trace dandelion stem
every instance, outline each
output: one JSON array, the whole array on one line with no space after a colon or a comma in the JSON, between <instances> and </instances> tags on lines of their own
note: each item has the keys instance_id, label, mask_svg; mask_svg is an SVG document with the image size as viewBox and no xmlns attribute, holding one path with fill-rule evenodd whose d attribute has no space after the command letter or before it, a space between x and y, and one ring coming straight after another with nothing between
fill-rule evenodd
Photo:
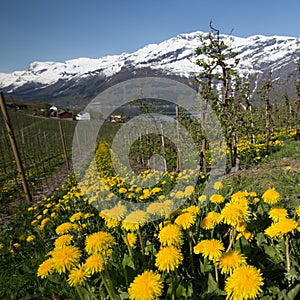
<instances>
[{"instance_id":1,"label":"dandelion stem","mask_svg":"<svg viewBox=\"0 0 300 300\"><path fill-rule=\"evenodd\" d=\"M110 299L118 299L114 291L114 290L111 279L109 273L105 264L105 261L101 253L100 255L101 259L104 266L104 273L106 274L101 273L101 276L107 291L110 297Z\"/></svg>"},{"instance_id":2,"label":"dandelion stem","mask_svg":"<svg viewBox=\"0 0 300 300\"><path fill-rule=\"evenodd\" d=\"M193 248L192 244L191 235L192 234L190 230L188 230L188 238L189 244L190 256L189 254L190 260L192 271L193 275L195 271L195 270L193 258Z\"/></svg>"},{"instance_id":3,"label":"dandelion stem","mask_svg":"<svg viewBox=\"0 0 300 300\"><path fill-rule=\"evenodd\" d=\"M286 236L285 244L286 248L286 267L288 278L288 286L291 287L291 280L289 275L290 271L290 263L289 248L289 239L287 234Z\"/></svg>"},{"instance_id":4,"label":"dandelion stem","mask_svg":"<svg viewBox=\"0 0 300 300\"><path fill-rule=\"evenodd\" d=\"M215 277L217 285L217 288L219 288L219 282L218 269L216 264L214 264L215 270Z\"/></svg>"},{"instance_id":5,"label":"dandelion stem","mask_svg":"<svg viewBox=\"0 0 300 300\"><path fill-rule=\"evenodd\" d=\"M234 241L236 234L236 228L234 227L230 233L230 239L228 247L226 250L227 253L229 250L230 250L234 243Z\"/></svg>"},{"instance_id":6,"label":"dandelion stem","mask_svg":"<svg viewBox=\"0 0 300 300\"><path fill-rule=\"evenodd\" d=\"M126 244L131 258L133 258L133 254L130 246L129 243L126 232L123 230L123 232Z\"/></svg>"},{"instance_id":7,"label":"dandelion stem","mask_svg":"<svg viewBox=\"0 0 300 300\"><path fill-rule=\"evenodd\" d=\"M141 250L143 261L144 261L145 252L143 243L141 231L139 226L138 230L139 242L140 242Z\"/></svg>"},{"instance_id":8,"label":"dandelion stem","mask_svg":"<svg viewBox=\"0 0 300 300\"><path fill-rule=\"evenodd\" d=\"M101 276L106 289L109 295L110 299L117 299L117 298L113 290L112 290L110 285L108 281L110 280L106 280L105 276L101 273Z\"/></svg>"},{"instance_id":9,"label":"dandelion stem","mask_svg":"<svg viewBox=\"0 0 300 300\"><path fill-rule=\"evenodd\" d=\"M75 288L77 292L77 293L79 296L80 300L84 300L84 297L81 292L79 288L78 287L77 285Z\"/></svg>"},{"instance_id":10,"label":"dandelion stem","mask_svg":"<svg viewBox=\"0 0 300 300\"><path fill-rule=\"evenodd\" d=\"M173 271L171 277L171 282L172 288L171 286L172 290L172 300L175 300L176 298L176 290L175 279L175 275Z\"/></svg>"},{"instance_id":11,"label":"dandelion stem","mask_svg":"<svg viewBox=\"0 0 300 300\"><path fill-rule=\"evenodd\" d=\"M91 288L87 282L86 281L86 286L90 294L94 300L97 300L97 298Z\"/></svg>"}]
</instances>

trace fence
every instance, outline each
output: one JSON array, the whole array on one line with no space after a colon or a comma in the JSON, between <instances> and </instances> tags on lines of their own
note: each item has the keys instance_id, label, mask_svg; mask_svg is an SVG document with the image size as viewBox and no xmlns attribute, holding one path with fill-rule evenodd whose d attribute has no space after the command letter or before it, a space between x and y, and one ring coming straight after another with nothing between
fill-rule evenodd
<instances>
[{"instance_id":1,"label":"fence","mask_svg":"<svg viewBox=\"0 0 300 300\"><path fill-rule=\"evenodd\" d=\"M73 136L76 125L76 121L51 119L39 116L34 116L29 110L23 109L8 108L3 99L8 119L6 119L5 112L0 113L0 220L5 211L5 207L10 203L20 200L33 200L37 197L45 193L50 192L64 180L70 171L70 162ZM24 191L24 179L29 187L30 198ZM23 171L24 178L23 179L22 175L16 154L18 155ZM12 138L15 142L15 150L12 142ZM7 127L12 131L10 133Z\"/></svg>"}]
</instances>

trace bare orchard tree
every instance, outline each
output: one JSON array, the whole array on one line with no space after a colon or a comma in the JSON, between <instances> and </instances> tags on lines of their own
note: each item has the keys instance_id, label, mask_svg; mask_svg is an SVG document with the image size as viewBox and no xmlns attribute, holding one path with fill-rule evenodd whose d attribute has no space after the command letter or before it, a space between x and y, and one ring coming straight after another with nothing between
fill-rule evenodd
<instances>
[{"instance_id":1,"label":"bare orchard tree","mask_svg":"<svg viewBox=\"0 0 300 300\"><path fill-rule=\"evenodd\" d=\"M272 76L272 72L270 69L269 74L267 79L259 90L258 92L261 96L261 100L264 101L265 105L265 125L266 139L265 141L268 148L270 140L271 139L272 125L272 108L270 100L270 92L272 88L273 84Z\"/></svg>"},{"instance_id":2,"label":"bare orchard tree","mask_svg":"<svg viewBox=\"0 0 300 300\"><path fill-rule=\"evenodd\" d=\"M235 83L238 77L236 70L239 60L236 53L226 44L224 38L220 36L219 30L214 28L211 21L210 24L210 31L208 35L200 36L200 41L201 45L197 48L195 52L197 56L196 63L201 67L201 71L196 77L196 81L199 85L200 92L206 102L210 101L214 110L218 116L223 128L227 144L230 154L230 163L231 167L235 166L236 162L233 151L233 147L236 136L236 128L233 119L233 108ZM203 118L202 122L205 124L206 120ZM205 150L202 146L201 153Z\"/></svg>"},{"instance_id":3,"label":"bare orchard tree","mask_svg":"<svg viewBox=\"0 0 300 300\"><path fill-rule=\"evenodd\" d=\"M300 115L299 117L300 111L300 59L298 59L297 64L298 77L295 84L296 88L297 96L295 108L295 113L297 128L297 132L300 132Z\"/></svg>"}]
</instances>

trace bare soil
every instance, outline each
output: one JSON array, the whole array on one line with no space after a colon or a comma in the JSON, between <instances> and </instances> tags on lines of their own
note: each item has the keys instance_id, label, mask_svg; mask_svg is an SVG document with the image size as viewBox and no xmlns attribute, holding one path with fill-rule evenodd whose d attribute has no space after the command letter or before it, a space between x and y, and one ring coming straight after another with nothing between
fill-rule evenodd
<instances>
[{"instance_id":1,"label":"bare soil","mask_svg":"<svg viewBox=\"0 0 300 300\"><path fill-rule=\"evenodd\" d=\"M32 204L34 204L40 199L46 196L46 197L50 195L54 192L56 188L60 187L65 182L70 174L72 174L73 171L62 168L53 173L50 177L43 179L39 185L39 189L35 191L32 195ZM10 202L5 206L0 213L0 226L9 221L15 216L15 208L23 203L27 203L25 197L23 197Z\"/></svg>"}]
</instances>

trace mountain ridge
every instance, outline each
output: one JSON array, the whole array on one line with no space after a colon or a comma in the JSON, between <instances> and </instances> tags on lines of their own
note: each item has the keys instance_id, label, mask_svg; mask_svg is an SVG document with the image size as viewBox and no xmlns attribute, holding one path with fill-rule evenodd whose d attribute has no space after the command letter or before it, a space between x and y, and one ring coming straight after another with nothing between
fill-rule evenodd
<instances>
[{"instance_id":1,"label":"mountain ridge","mask_svg":"<svg viewBox=\"0 0 300 300\"><path fill-rule=\"evenodd\" d=\"M62 62L34 62L30 64L27 70L8 73L0 73L0 89L7 95L30 101L41 99L56 103L60 101L76 106L81 106L88 103L94 96L108 86L130 78L145 76L162 76L185 82L190 82L201 69L195 63L195 49L201 45L199 35L206 37L208 33L197 31L190 33L183 33L157 44L149 44L131 53L123 53L119 55L113 55L96 58L89 58L83 57ZM256 35L244 38L220 34L220 38L224 39L233 51L237 51L240 62L236 71L246 78L256 73L256 85L263 81L268 71L272 70L274 80L279 78L283 82L288 79L291 85L296 75L296 63L300 56L300 38L281 36L270 36ZM288 92L293 94L293 89Z\"/></svg>"}]
</instances>

